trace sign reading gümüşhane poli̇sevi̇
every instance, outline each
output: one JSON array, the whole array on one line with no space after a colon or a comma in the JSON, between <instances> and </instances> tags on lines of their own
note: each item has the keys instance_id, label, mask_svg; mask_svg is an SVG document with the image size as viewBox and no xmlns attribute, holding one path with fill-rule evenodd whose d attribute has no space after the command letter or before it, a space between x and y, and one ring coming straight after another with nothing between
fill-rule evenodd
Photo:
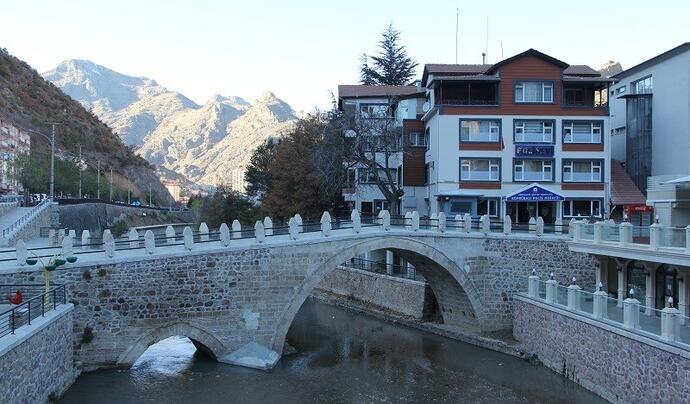
<instances>
[{"instance_id":1,"label":"sign reading g\u00fcm\u00fc\u015fhane poli\u0307sevi\u0307","mask_svg":"<svg viewBox=\"0 0 690 404\"><path fill-rule=\"evenodd\" d=\"M554 145L515 145L515 157L552 157L554 154Z\"/></svg>"},{"instance_id":2,"label":"sign reading g\u00fcm\u00fc\u015fhane poli\u0307sevi\u0307","mask_svg":"<svg viewBox=\"0 0 690 404\"><path fill-rule=\"evenodd\" d=\"M511 195L506 198L507 201L562 201L564 200L563 196L562 196L542 187L537 185L533 185L528 188L521 191L515 194Z\"/></svg>"}]
</instances>

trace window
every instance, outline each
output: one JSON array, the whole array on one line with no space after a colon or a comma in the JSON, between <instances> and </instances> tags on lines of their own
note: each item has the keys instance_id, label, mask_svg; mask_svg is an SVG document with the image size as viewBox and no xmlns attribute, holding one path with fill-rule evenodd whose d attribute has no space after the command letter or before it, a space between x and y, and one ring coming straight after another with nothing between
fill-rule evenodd
<instances>
[{"instance_id":1,"label":"window","mask_svg":"<svg viewBox=\"0 0 690 404\"><path fill-rule=\"evenodd\" d=\"M355 186L356 178L356 169L350 168L351 169L347 169L346 176L346 186L349 187L353 187Z\"/></svg>"},{"instance_id":2,"label":"window","mask_svg":"<svg viewBox=\"0 0 690 404\"><path fill-rule=\"evenodd\" d=\"M491 217L498 217L498 206L499 204L497 199L487 199L478 201L477 208L477 214L480 216L485 215L485 214Z\"/></svg>"},{"instance_id":3,"label":"window","mask_svg":"<svg viewBox=\"0 0 690 404\"><path fill-rule=\"evenodd\" d=\"M585 105L585 93L583 88L565 88L564 91L565 105Z\"/></svg>"},{"instance_id":4,"label":"window","mask_svg":"<svg viewBox=\"0 0 690 404\"><path fill-rule=\"evenodd\" d=\"M391 117L391 111L389 105L385 104L360 104L360 116L363 118L386 118Z\"/></svg>"},{"instance_id":5,"label":"window","mask_svg":"<svg viewBox=\"0 0 690 404\"><path fill-rule=\"evenodd\" d=\"M413 147L426 147L426 133L413 132L409 134L409 145Z\"/></svg>"},{"instance_id":6,"label":"window","mask_svg":"<svg viewBox=\"0 0 690 404\"><path fill-rule=\"evenodd\" d=\"M426 128L425 133L426 146L426 150L429 150L430 146L430 128Z\"/></svg>"},{"instance_id":7,"label":"window","mask_svg":"<svg viewBox=\"0 0 690 404\"><path fill-rule=\"evenodd\" d=\"M500 159L461 159L461 168L460 179L463 181L499 181Z\"/></svg>"},{"instance_id":8,"label":"window","mask_svg":"<svg viewBox=\"0 0 690 404\"><path fill-rule=\"evenodd\" d=\"M424 167L424 172L425 184L429 184L430 182L430 167L429 163L426 163Z\"/></svg>"},{"instance_id":9,"label":"window","mask_svg":"<svg viewBox=\"0 0 690 404\"><path fill-rule=\"evenodd\" d=\"M451 201L450 204L450 212L453 214L463 214L467 213L472 214L472 202L470 201Z\"/></svg>"},{"instance_id":10,"label":"window","mask_svg":"<svg viewBox=\"0 0 690 404\"><path fill-rule=\"evenodd\" d=\"M527 159L525 160L515 160L514 165L514 177L515 181L553 181L553 160L533 160Z\"/></svg>"},{"instance_id":11,"label":"window","mask_svg":"<svg viewBox=\"0 0 690 404\"><path fill-rule=\"evenodd\" d=\"M387 201L385 200L373 200L374 208L375 213L381 212L383 210L388 210L389 205Z\"/></svg>"},{"instance_id":12,"label":"window","mask_svg":"<svg viewBox=\"0 0 690 404\"><path fill-rule=\"evenodd\" d=\"M631 82L631 93L638 94L651 93L653 88L652 76L647 76L647 77Z\"/></svg>"},{"instance_id":13,"label":"window","mask_svg":"<svg viewBox=\"0 0 690 404\"><path fill-rule=\"evenodd\" d=\"M568 217L573 217L578 216L589 217L591 216L596 217L601 217L601 200L567 200L563 202L563 207L564 211L563 216Z\"/></svg>"},{"instance_id":14,"label":"window","mask_svg":"<svg viewBox=\"0 0 690 404\"><path fill-rule=\"evenodd\" d=\"M365 168L359 168L358 171L358 182L361 184L371 184L375 183L376 178L374 173L372 170ZM388 178L384 169L379 169L378 172L379 176L384 182L388 182ZM393 181L397 181L398 175L397 170L393 168L389 169Z\"/></svg>"},{"instance_id":15,"label":"window","mask_svg":"<svg viewBox=\"0 0 690 404\"><path fill-rule=\"evenodd\" d=\"M500 121L496 120L460 120L460 142L499 142L500 134Z\"/></svg>"},{"instance_id":16,"label":"window","mask_svg":"<svg viewBox=\"0 0 690 404\"><path fill-rule=\"evenodd\" d=\"M563 182L602 182L602 162L599 160L563 160Z\"/></svg>"},{"instance_id":17,"label":"window","mask_svg":"<svg viewBox=\"0 0 690 404\"><path fill-rule=\"evenodd\" d=\"M514 132L514 141L518 143L553 143L553 137L554 121L515 121Z\"/></svg>"},{"instance_id":18,"label":"window","mask_svg":"<svg viewBox=\"0 0 690 404\"><path fill-rule=\"evenodd\" d=\"M623 86L619 87L615 90L617 95L620 95L625 93L626 91L626 86Z\"/></svg>"},{"instance_id":19,"label":"window","mask_svg":"<svg viewBox=\"0 0 690 404\"><path fill-rule=\"evenodd\" d=\"M597 121L564 121L563 128L563 143L602 143L602 123Z\"/></svg>"},{"instance_id":20,"label":"window","mask_svg":"<svg viewBox=\"0 0 690 404\"><path fill-rule=\"evenodd\" d=\"M518 81L515 85L515 103L553 103L553 82L525 81Z\"/></svg>"}]
</instances>

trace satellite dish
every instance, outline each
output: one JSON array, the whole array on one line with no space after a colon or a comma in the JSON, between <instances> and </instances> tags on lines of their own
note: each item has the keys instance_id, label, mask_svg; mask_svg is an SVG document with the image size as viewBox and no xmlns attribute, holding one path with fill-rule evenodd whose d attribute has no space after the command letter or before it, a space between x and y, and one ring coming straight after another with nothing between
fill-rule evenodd
<instances>
[{"instance_id":1,"label":"satellite dish","mask_svg":"<svg viewBox=\"0 0 690 404\"><path fill-rule=\"evenodd\" d=\"M430 109L430 104L428 101L424 103L422 107L423 112L427 113Z\"/></svg>"}]
</instances>

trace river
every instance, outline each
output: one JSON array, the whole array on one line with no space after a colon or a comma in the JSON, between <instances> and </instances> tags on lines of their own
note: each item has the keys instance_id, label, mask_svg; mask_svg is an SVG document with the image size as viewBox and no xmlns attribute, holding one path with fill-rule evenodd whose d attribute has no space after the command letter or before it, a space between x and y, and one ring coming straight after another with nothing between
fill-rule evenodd
<instances>
[{"instance_id":1,"label":"river","mask_svg":"<svg viewBox=\"0 0 690 404\"><path fill-rule=\"evenodd\" d=\"M544 367L532 365L517 358L417 330L389 323L314 301L308 300L298 314L288 334L288 342L297 349L298 353L284 357L271 372L257 371L218 363L196 352L188 338L172 337L150 347L131 369L107 370L82 375L61 399L61 403L310 403L421 403L444 402L483 403L591 403L606 402L593 394Z\"/></svg>"}]
</instances>

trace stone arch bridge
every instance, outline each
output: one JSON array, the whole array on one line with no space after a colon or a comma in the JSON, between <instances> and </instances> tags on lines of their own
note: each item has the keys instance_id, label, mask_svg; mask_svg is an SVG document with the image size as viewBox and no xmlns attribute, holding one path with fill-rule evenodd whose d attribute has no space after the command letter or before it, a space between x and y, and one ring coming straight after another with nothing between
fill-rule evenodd
<instances>
[{"instance_id":1,"label":"stone arch bridge","mask_svg":"<svg viewBox=\"0 0 690 404\"><path fill-rule=\"evenodd\" d=\"M227 246L221 240L189 245L156 246L155 250L140 248L117 252L112 258L100 251L79 253L79 262L53 272L53 283L68 283L68 298L74 305L75 358L84 370L130 365L152 344L173 335L187 336L200 348L221 361L258 367L271 366L280 356L288 328L301 305L324 276L340 264L367 251L384 249L393 251L410 263L426 278L438 301L444 323L448 326L487 332L512 328L512 293L526 289L527 277L534 268L543 276L552 271L562 283L575 276L582 285L593 284L598 261L590 255L568 251L567 235L485 234L451 229L441 232L436 229L411 230L404 227L386 229L376 226L362 228L358 234L351 229L334 230L326 237L321 232L303 233L296 239L287 235L231 240ZM6 261L0 267L0 282L43 282L40 268L10 266ZM258 364L252 356L257 352L272 359Z\"/></svg>"}]
</instances>

